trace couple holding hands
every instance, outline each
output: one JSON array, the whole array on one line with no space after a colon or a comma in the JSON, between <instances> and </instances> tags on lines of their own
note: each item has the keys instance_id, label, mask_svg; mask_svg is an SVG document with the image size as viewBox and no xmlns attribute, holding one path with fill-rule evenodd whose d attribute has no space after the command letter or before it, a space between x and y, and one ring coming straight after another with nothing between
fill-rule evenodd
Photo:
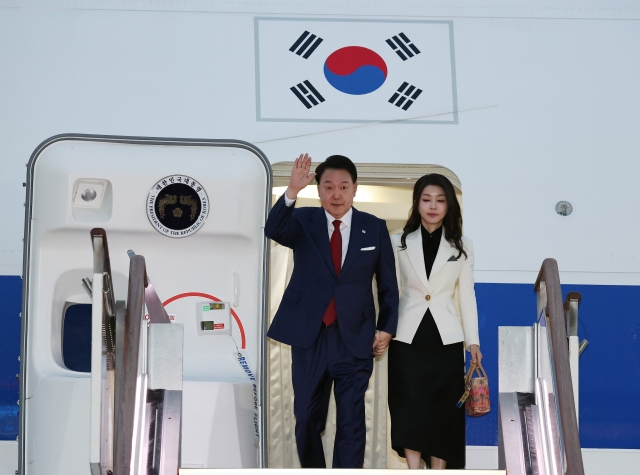
<instances>
[{"instance_id":1,"label":"couple holding hands","mask_svg":"<svg viewBox=\"0 0 640 475\"><path fill-rule=\"evenodd\" d=\"M409 468L420 468L422 458L432 469L465 468L465 408L455 406L464 391L464 350L470 351L472 363L481 361L473 271L474 256L471 241L462 235L462 216L453 186L447 178L438 174L426 174L415 183L410 214L402 233L390 237L384 220L351 207L357 190L357 171L353 162L344 156L332 155L311 172L311 157L305 154L296 159L287 190L271 210L265 226L266 236L294 251L294 269L281 303L268 332L270 338L291 345L294 398L295 433L299 458L303 468L325 468L325 459L321 439L325 426L332 384L337 408L337 425L333 457L333 468L362 468L365 450L365 394L373 368L374 356L380 356L389 347L388 374L392 448L407 460ZM315 179L322 208L293 208L298 193ZM379 312L376 320L372 282L375 275Z\"/></svg>"}]
</instances>

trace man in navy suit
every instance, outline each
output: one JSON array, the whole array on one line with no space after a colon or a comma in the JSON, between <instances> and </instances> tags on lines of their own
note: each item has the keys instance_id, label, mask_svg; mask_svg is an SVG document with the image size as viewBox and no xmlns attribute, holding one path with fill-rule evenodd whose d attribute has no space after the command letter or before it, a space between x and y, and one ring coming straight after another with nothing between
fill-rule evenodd
<instances>
[{"instance_id":1,"label":"man in navy suit","mask_svg":"<svg viewBox=\"0 0 640 475\"><path fill-rule=\"evenodd\" d=\"M347 157L334 155L318 166L315 173L310 173L311 159L306 153L295 161L288 188L272 209L265 225L265 234L275 241L292 249L294 254L294 270L278 310L269 329L268 337L292 346L292 379L294 394L295 433L299 458L303 468L325 468L325 459L321 439L325 426L332 382L337 406L337 426L333 457L333 468L362 468L365 449L365 412L364 397L373 368L373 356L383 354L396 330L399 300L394 255L385 221L351 207L357 188L357 169ZM299 192L313 181L315 176L322 208L293 208ZM379 306L379 315L376 323L372 283L375 274Z\"/></svg>"}]
</instances>

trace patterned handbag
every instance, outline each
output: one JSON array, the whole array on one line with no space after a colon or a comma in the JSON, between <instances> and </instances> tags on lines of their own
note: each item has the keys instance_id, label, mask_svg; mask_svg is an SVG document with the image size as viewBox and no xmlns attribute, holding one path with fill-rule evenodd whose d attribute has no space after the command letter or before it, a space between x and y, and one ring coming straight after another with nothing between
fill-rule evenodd
<instances>
[{"instance_id":1,"label":"patterned handbag","mask_svg":"<svg viewBox=\"0 0 640 475\"><path fill-rule=\"evenodd\" d=\"M466 401L466 408L467 414L471 417L479 417L490 412L489 384L487 376L482 366L479 362L478 364L472 364L469 369L465 378L465 394L463 397ZM477 372L478 376L474 377L473 374Z\"/></svg>"}]
</instances>

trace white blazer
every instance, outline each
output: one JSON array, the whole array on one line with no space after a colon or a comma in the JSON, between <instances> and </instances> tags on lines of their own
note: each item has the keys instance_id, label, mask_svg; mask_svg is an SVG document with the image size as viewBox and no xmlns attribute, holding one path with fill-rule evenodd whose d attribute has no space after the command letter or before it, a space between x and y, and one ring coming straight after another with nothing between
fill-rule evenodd
<instances>
[{"instance_id":1,"label":"white blazer","mask_svg":"<svg viewBox=\"0 0 640 475\"><path fill-rule=\"evenodd\" d=\"M444 345L464 341L467 349L473 344L479 345L477 305L474 288L474 256L472 241L462 236L463 246L467 254L467 259L462 255L456 260L459 251L446 240L443 229L441 241L429 278L426 274L422 244L421 229L419 228L406 236L406 250L401 249L401 234L393 235L391 239L395 255L400 295L398 326L395 339L407 343L411 343L427 309L430 309Z\"/></svg>"}]
</instances>

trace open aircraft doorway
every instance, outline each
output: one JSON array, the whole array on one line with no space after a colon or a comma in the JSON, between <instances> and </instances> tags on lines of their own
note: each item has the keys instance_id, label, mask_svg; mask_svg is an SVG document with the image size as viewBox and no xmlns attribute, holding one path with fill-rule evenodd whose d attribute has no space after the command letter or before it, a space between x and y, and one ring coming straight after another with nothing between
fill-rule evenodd
<instances>
[{"instance_id":1,"label":"open aircraft doorway","mask_svg":"<svg viewBox=\"0 0 640 475\"><path fill-rule=\"evenodd\" d=\"M391 235L401 232L407 219L412 203L413 186L421 176L431 173L438 173L447 177L454 186L458 200L462 207L462 190L458 176L446 167L436 165L356 163L358 174L358 187L353 207L385 220ZM289 346L268 339L267 371L269 382L269 447L269 467L274 468L298 468L300 465L295 447L295 419L293 415L293 389L291 385L291 355ZM387 352L376 358L373 372L365 398L367 442L365 452L364 468L407 468L406 462L391 449L387 401ZM293 269L292 250L271 241L270 284L270 299L269 320L274 317ZM273 204L288 186L293 161L273 163ZM331 466L335 428L336 404L332 393L326 427L323 437L327 466ZM320 207L315 181L299 193L295 207ZM373 284L374 294L377 288Z\"/></svg>"}]
</instances>

